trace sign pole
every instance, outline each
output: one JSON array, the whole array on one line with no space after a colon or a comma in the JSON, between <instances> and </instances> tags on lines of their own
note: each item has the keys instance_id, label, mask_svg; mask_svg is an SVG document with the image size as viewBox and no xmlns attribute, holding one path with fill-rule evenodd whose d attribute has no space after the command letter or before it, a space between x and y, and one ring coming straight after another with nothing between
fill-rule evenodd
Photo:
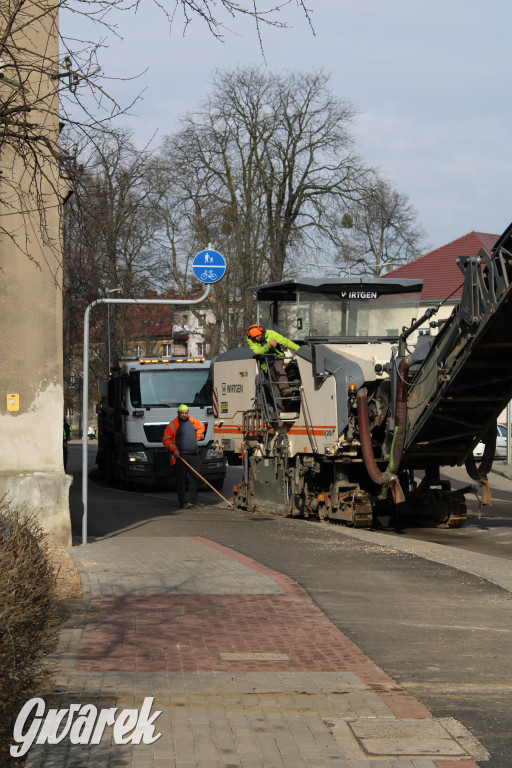
<instances>
[{"instance_id":1,"label":"sign pole","mask_svg":"<svg viewBox=\"0 0 512 768\"><path fill-rule=\"evenodd\" d=\"M206 285L204 293L197 299L121 299L101 298L94 301L86 307L84 318L83 357L82 430L82 544L87 544L88 528L88 445L87 441L88 409L89 363L89 330L90 312L93 307L99 304L142 304L187 306L200 304L210 295L211 285Z\"/></svg>"}]
</instances>

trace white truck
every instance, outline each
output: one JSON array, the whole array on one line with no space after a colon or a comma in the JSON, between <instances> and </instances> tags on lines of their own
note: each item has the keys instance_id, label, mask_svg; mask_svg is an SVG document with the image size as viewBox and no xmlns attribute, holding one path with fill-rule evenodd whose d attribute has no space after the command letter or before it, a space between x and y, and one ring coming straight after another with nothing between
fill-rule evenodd
<instances>
[{"instance_id":1,"label":"white truck","mask_svg":"<svg viewBox=\"0 0 512 768\"><path fill-rule=\"evenodd\" d=\"M205 435L199 446L202 463L202 475L217 490L221 491L226 473L226 460L222 451L213 447L214 425L210 360L199 358L156 357L128 359L123 362L118 373L112 375L100 388L98 420L98 445L97 466L111 484L121 481L155 483L168 483L173 481L174 471L169 462L169 454L161 442L166 425L177 416L177 407L182 403L188 406L190 415L205 423Z\"/></svg>"}]
</instances>

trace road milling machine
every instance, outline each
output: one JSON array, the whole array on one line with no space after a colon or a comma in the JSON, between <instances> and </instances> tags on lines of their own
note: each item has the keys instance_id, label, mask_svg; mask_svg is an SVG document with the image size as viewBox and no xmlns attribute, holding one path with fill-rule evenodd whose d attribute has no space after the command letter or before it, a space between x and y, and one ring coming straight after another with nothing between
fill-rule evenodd
<instances>
[{"instance_id":1,"label":"road milling machine","mask_svg":"<svg viewBox=\"0 0 512 768\"><path fill-rule=\"evenodd\" d=\"M339 280L317 278L291 279L252 288L257 298L259 325L274 329L301 345L298 351L288 356L286 387L273 376L272 355L262 362L247 348L233 349L218 356L214 363L215 436L228 455L242 457L242 478L234 490L234 504L243 509L340 521L353 526L421 524L460 527L466 518L466 493L479 490L482 503L491 503L486 477L494 457L497 418L512 397L512 224L489 253L483 249L477 255L460 260L462 296L448 320L435 319L440 306L430 308L417 317L422 281L364 277ZM466 488L454 489L440 476L440 467L465 465L471 480ZM474 460L473 451L480 439L487 445L481 463Z\"/></svg>"}]
</instances>

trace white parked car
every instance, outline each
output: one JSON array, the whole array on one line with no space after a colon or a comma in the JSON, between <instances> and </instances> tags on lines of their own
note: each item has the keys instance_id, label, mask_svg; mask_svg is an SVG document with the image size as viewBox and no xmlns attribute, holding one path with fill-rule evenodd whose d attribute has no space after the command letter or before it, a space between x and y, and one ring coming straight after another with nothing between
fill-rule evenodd
<instances>
[{"instance_id":1,"label":"white parked car","mask_svg":"<svg viewBox=\"0 0 512 768\"><path fill-rule=\"evenodd\" d=\"M495 455L496 459L507 459L507 436L506 426L498 423L497 428L496 450ZM481 459L483 455L485 447L484 443L479 442L473 452L474 457L477 459Z\"/></svg>"}]
</instances>

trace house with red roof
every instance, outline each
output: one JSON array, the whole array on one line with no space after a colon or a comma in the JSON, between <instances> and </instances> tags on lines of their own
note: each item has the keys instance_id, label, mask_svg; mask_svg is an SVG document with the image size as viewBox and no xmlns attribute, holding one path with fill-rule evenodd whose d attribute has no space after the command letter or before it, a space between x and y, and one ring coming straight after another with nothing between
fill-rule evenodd
<instances>
[{"instance_id":1,"label":"house with red roof","mask_svg":"<svg viewBox=\"0 0 512 768\"><path fill-rule=\"evenodd\" d=\"M479 251L483 248L490 253L500 235L473 231L457 239L383 275L383 277L423 279L423 287L420 300L420 314L428 307L444 302L436 316L437 320L446 319L451 313L454 305L461 300L464 277L457 264L457 260L477 255ZM429 333L429 326L428 321L419 333Z\"/></svg>"},{"instance_id":2,"label":"house with red roof","mask_svg":"<svg viewBox=\"0 0 512 768\"><path fill-rule=\"evenodd\" d=\"M123 348L121 352L121 358L145 356L207 356L209 349L207 337L207 326L215 321L212 310L199 306L194 313L189 307L178 307L170 305L149 305L141 304L131 306L125 314L123 325ZM159 298L172 299L183 299L179 294L169 293ZM158 295L154 293L146 297L158 299ZM192 294L190 298L196 298L196 294Z\"/></svg>"},{"instance_id":3,"label":"house with red roof","mask_svg":"<svg viewBox=\"0 0 512 768\"><path fill-rule=\"evenodd\" d=\"M422 305L431 305L449 297L452 305L461 299L462 293L463 276L457 265L456 259L477 255L482 247L490 253L500 235L483 233L473 231L453 241L383 275L384 277L403 278L422 278L424 282L421 298Z\"/></svg>"}]
</instances>

